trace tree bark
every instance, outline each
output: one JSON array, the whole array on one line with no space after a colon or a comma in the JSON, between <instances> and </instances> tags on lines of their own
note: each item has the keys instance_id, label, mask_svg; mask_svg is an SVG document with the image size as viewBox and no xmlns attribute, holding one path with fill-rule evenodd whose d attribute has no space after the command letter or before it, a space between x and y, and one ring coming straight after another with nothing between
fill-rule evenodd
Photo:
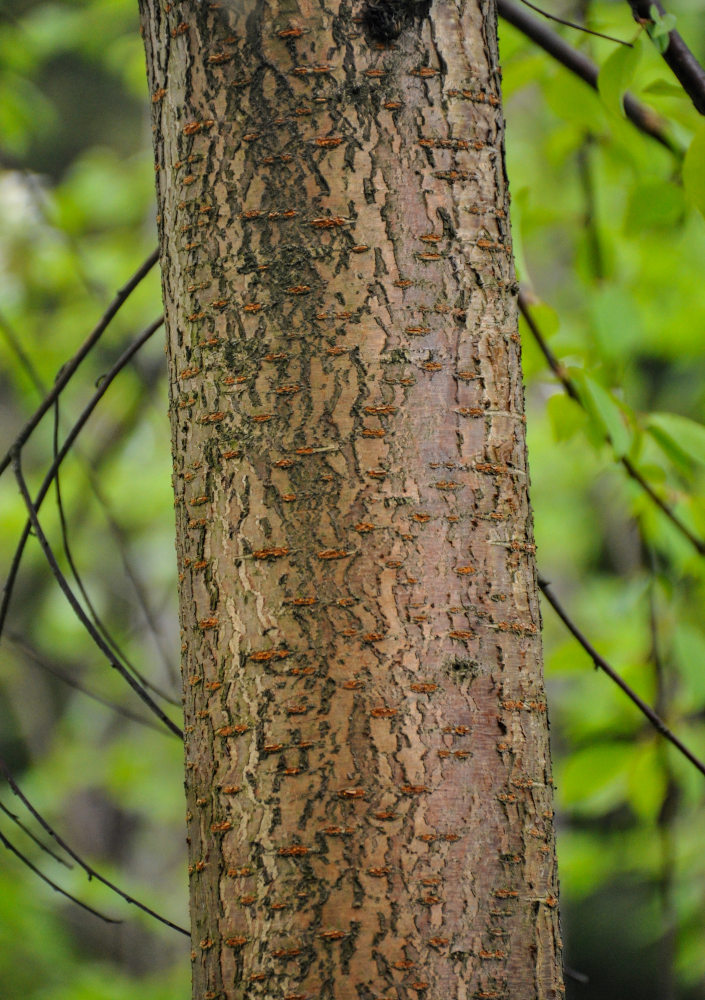
<instances>
[{"instance_id":1,"label":"tree bark","mask_svg":"<svg viewBox=\"0 0 705 1000\"><path fill-rule=\"evenodd\" d=\"M235 0L216 3L141 0L154 121L164 297L167 319L183 653L194 998L346 999L553 998L562 995L548 729L541 666L540 625L527 480L515 279L511 252L494 4L470 0L411 5L378 0L368 10L344 0Z\"/></svg>"}]
</instances>

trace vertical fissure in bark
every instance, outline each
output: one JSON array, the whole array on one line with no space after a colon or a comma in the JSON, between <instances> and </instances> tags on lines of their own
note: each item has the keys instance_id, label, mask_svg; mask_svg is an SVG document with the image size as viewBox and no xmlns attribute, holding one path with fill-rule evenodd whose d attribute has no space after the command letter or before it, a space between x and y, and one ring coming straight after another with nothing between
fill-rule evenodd
<instances>
[{"instance_id":1,"label":"vertical fissure in bark","mask_svg":"<svg viewBox=\"0 0 705 1000\"><path fill-rule=\"evenodd\" d=\"M214 3L141 1L152 99L170 380L183 656L194 986L196 998L422 998L552 998L561 994L551 779L524 436L523 403L493 6L470 2L348 4L347 0L243 0ZM395 36L370 24L374 10L403 22Z\"/></svg>"}]
</instances>

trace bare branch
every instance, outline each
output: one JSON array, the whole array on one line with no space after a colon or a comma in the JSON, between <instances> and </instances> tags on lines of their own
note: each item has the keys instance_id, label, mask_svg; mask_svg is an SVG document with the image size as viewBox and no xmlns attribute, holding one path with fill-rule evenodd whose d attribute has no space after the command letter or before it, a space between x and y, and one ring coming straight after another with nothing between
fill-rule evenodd
<instances>
[{"instance_id":1,"label":"bare branch","mask_svg":"<svg viewBox=\"0 0 705 1000\"><path fill-rule=\"evenodd\" d=\"M163 322L163 316L156 320L125 350L102 380L98 388L69 432L45 476L34 502L34 510L38 511L53 481L57 471L83 427L114 379L143 345L159 328ZM2 635L12 594L25 546L31 530L31 523L28 519L17 545L6 581L3 588L3 598L0 607L0 636Z\"/></svg>"},{"instance_id":2,"label":"bare branch","mask_svg":"<svg viewBox=\"0 0 705 1000\"><path fill-rule=\"evenodd\" d=\"M73 689L78 691L87 697L108 708L117 714L131 721L151 729L162 735L166 735L165 729L150 718L144 717L133 712L129 709L108 699L86 687L69 674L47 660L36 650L21 637L13 633L8 633L7 638L24 654L28 661Z\"/></svg>"},{"instance_id":3,"label":"bare branch","mask_svg":"<svg viewBox=\"0 0 705 1000\"><path fill-rule=\"evenodd\" d=\"M55 852L40 840L36 835L32 833L20 819L17 815L7 808L4 803L0 802L0 810L30 839L44 852L54 859L58 863L69 869L73 868L72 864Z\"/></svg>"},{"instance_id":4,"label":"bare branch","mask_svg":"<svg viewBox=\"0 0 705 1000\"><path fill-rule=\"evenodd\" d=\"M119 553L125 574L133 589L136 603L150 632L156 649L170 681L176 689L180 683L179 666L167 649L146 585L140 573L138 565L134 564L130 554L127 534L112 512L108 500L103 492L98 478L92 465L86 463L86 474L95 497L100 506ZM180 698L174 698L148 681L151 689L171 705L180 706Z\"/></svg>"},{"instance_id":5,"label":"bare branch","mask_svg":"<svg viewBox=\"0 0 705 1000\"><path fill-rule=\"evenodd\" d=\"M113 516L91 464L76 447L75 453L83 459L88 482L105 516L120 553L126 575L132 585L147 626L152 634L156 648L171 681L175 683L178 679L178 673L164 647L163 641L151 608L147 593L136 568L132 564L127 548L124 532ZM0 311L0 330L41 397L45 395L47 391L31 360L22 347L21 339L5 316ZM127 662L128 666L143 683L169 703L177 706L181 703L160 690L140 675L133 665ZM54 404L58 407L58 398ZM113 435L112 442L117 439ZM54 457L57 449L55 444Z\"/></svg>"},{"instance_id":6,"label":"bare branch","mask_svg":"<svg viewBox=\"0 0 705 1000\"><path fill-rule=\"evenodd\" d=\"M172 929L190 937L190 932L159 914L122 890L103 876L83 859L57 832L36 809L20 789L4 761L0 758L0 771L4 776L13 792L46 832L85 872L89 879L95 879L110 889L128 903L133 905Z\"/></svg>"},{"instance_id":7,"label":"bare branch","mask_svg":"<svg viewBox=\"0 0 705 1000\"><path fill-rule=\"evenodd\" d=\"M57 467L55 477L55 492L63 547L65 556L74 578L75 582L96 627L115 654L144 687L154 689L152 684L144 678L131 662L112 635L110 631L99 615L88 593L74 560L72 550L69 543L67 522L62 498L59 468ZM54 406L55 414L53 438L53 458L56 459L58 452L59 400L56 400ZM180 707L179 703L162 692L156 691L159 695L170 703Z\"/></svg>"},{"instance_id":8,"label":"bare branch","mask_svg":"<svg viewBox=\"0 0 705 1000\"><path fill-rule=\"evenodd\" d=\"M639 709L655 729L698 769L705 776L705 763L695 756L669 728L661 718L619 675L602 656L598 653L572 620L552 593L548 581L539 578L539 587L560 619L590 657L595 665L610 677Z\"/></svg>"},{"instance_id":9,"label":"bare branch","mask_svg":"<svg viewBox=\"0 0 705 1000\"><path fill-rule=\"evenodd\" d=\"M0 832L0 843L13 854L20 859L23 864L28 868L37 876L54 890L67 898L76 905L107 923L114 924L122 923L123 921L111 918L86 904L62 888L43 873L21 852Z\"/></svg>"},{"instance_id":10,"label":"bare branch","mask_svg":"<svg viewBox=\"0 0 705 1000\"><path fill-rule=\"evenodd\" d=\"M112 319L132 292L149 272L158 259L159 253L156 249L147 259L117 294L97 324L74 356L62 367L51 390L30 419L17 436L13 444L0 463L0 474L10 465L14 451L22 448L42 418L62 392L83 360L100 338Z\"/></svg>"},{"instance_id":11,"label":"bare branch","mask_svg":"<svg viewBox=\"0 0 705 1000\"><path fill-rule=\"evenodd\" d=\"M0 312L0 330L3 334L6 341L17 357L21 365L25 370L30 380L35 387L40 396L46 394L46 389L35 368L29 356L22 346L21 339L17 334L4 314Z\"/></svg>"}]
</instances>

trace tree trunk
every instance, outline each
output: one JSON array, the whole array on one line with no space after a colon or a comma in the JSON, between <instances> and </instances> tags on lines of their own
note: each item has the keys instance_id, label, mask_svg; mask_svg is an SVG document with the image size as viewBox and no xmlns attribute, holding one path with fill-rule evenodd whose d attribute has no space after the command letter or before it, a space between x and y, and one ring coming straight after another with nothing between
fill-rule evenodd
<instances>
[{"instance_id":1,"label":"tree trunk","mask_svg":"<svg viewBox=\"0 0 705 1000\"><path fill-rule=\"evenodd\" d=\"M367 8L341 0L236 0L215 3L141 0L152 99L170 377L182 625L194 982L194 998L354 999L553 998L562 995L549 752L526 462L515 279L511 254L494 6L491 2L378 0Z\"/></svg>"}]
</instances>

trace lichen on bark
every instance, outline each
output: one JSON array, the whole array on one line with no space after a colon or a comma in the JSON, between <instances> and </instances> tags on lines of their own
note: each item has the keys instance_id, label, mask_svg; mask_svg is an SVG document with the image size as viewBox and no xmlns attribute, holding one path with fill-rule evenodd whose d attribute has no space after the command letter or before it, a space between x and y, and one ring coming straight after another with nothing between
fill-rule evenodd
<instances>
[{"instance_id":1,"label":"lichen on bark","mask_svg":"<svg viewBox=\"0 0 705 1000\"><path fill-rule=\"evenodd\" d=\"M242 0L218 3L141 1L153 109L164 294L167 319L183 652L194 998L388 998L549 998L561 995L551 780L524 435L523 403L493 4L439 0L383 43L370 36L363 9L344 0Z\"/></svg>"}]
</instances>

